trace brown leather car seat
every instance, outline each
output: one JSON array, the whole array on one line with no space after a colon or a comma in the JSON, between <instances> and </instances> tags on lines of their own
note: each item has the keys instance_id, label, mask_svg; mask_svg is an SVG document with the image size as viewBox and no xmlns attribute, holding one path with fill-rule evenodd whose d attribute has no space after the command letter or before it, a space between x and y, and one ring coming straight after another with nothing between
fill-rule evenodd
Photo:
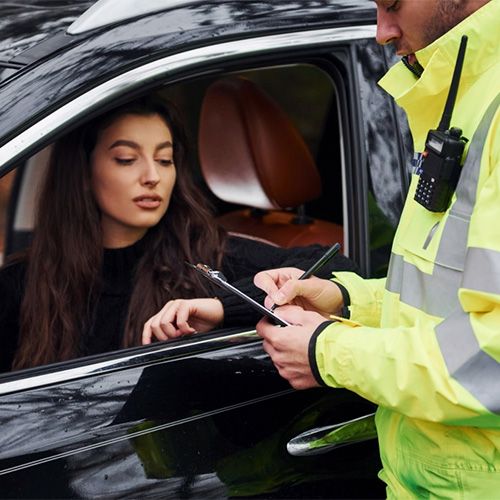
<instances>
[{"instance_id":1,"label":"brown leather car seat","mask_svg":"<svg viewBox=\"0 0 500 500\"><path fill-rule=\"evenodd\" d=\"M329 222L307 218L289 210L300 209L307 202L318 198L321 194L321 181L316 165L308 148L300 134L287 115L273 100L251 81L236 77L227 77L216 81L209 86L203 99L199 132L199 152L202 173L211 191L219 198L230 203L247 206L251 208L230 212L219 217L219 222L229 231L265 239L283 247L300 246L316 243L327 245L343 240L342 226Z\"/></svg>"}]
</instances>

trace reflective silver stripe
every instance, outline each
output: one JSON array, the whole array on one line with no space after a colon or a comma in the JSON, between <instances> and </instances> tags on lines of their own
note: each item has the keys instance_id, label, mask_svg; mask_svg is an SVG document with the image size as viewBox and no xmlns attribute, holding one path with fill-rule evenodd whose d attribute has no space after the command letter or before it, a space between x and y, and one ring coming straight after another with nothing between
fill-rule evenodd
<instances>
[{"instance_id":1,"label":"reflective silver stripe","mask_svg":"<svg viewBox=\"0 0 500 500\"><path fill-rule=\"evenodd\" d=\"M395 254L392 255L389 267L389 273L386 283L386 289L391 292L399 294L401 302L438 317L446 317L460 308L458 297L458 289L463 288L500 295L500 252L481 248L469 247L466 258L465 273L435 264L433 275L426 274L413 265L404 261L403 257Z\"/></svg>"},{"instance_id":2,"label":"reflective silver stripe","mask_svg":"<svg viewBox=\"0 0 500 500\"><path fill-rule=\"evenodd\" d=\"M392 254L389 266L389 271L386 286L387 291L400 294L400 301L434 316L443 317L455 311L459 306L457 291L462 277L462 273L452 269L436 266L432 275L422 272L414 265L404 261L402 256ZM455 291L449 294L450 289Z\"/></svg>"},{"instance_id":3,"label":"reflective silver stripe","mask_svg":"<svg viewBox=\"0 0 500 500\"><path fill-rule=\"evenodd\" d=\"M437 221L432 227L427 236L423 246L424 249L427 249L434 236L435 233L440 224L441 221Z\"/></svg>"},{"instance_id":4,"label":"reflective silver stripe","mask_svg":"<svg viewBox=\"0 0 500 500\"><path fill-rule=\"evenodd\" d=\"M470 247L467 253L465 271L463 275L463 280L461 286L463 288L500 295L500 252L498 251L480 248Z\"/></svg>"},{"instance_id":5,"label":"reflective silver stripe","mask_svg":"<svg viewBox=\"0 0 500 500\"><path fill-rule=\"evenodd\" d=\"M465 257L467 249L467 240L471 213L459 213L452 208L449 213L442 234L440 244L435 260L436 264L450 268L460 272L464 270Z\"/></svg>"},{"instance_id":6,"label":"reflective silver stripe","mask_svg":"<svg viewBox=\"0 0 500 500\"><path fill-rule=\"evenodd\" d=\"M498 252L475 248L467 248L467 239L470 219L475 202L483 149L487 134L500 100L500 95L491 103L481 121L472 140L457 190L457 199L452 208L442 235L435 264L449 266L459 270L467 269L463 276L463 282L456 287L442 292L456 297L459 285L477 290L483 290L491 285L493 289L499 289L499 281L489 279L488 264L493 264L491 271L496 270L497 279L500 275L500 256ZM456 312L447 318L436 327L436 337L450 375L466 389L486 408L493 413L500 413L500 392L497 387L500 376L500 363L483 351L476 338L469 314L458 308Z\"/></svg>"},{"instance_id":7,"label":"reflective silver stripe","mask_svg":"<svg viewBox=\"0 0 500 500\"><path fill-rule=\"evenodd\" d=\"M493 413L500 413L500 390L498 390L498 384L500 380L500 363L483 351L477 341L470 320L469 314L461 311L449 317L436 327L436 334L439 345L450 375L464 387L486 408Z\"/></svg>"}]
</instances>

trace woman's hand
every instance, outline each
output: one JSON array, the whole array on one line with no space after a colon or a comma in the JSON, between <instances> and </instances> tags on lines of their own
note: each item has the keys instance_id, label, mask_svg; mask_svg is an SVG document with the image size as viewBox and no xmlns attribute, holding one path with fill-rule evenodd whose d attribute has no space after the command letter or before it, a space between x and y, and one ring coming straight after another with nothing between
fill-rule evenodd
<instances>
[{"instance_id":1,"label":"woman's hand","mask_svg":"<svg viewBox=\"0 0 500 500\"><path fill-rule=\"evenodd\" d=\"M214 328L222 322L224 318L224 310L222 304L218 299L212 298L202 298L200 299L180 299L167 302L162 309L145 323L142 336L142 345L150 344L154 338L161 341L197 332L205 332Z\"/></svg>"},{"instance_id":2,"label":"woman's hand","mask_svg":"<svg viewBox=\"0 0 500 500\"><path fill-rule=\"evenodd\" d=\"M332 281L318 278L314 276L304 280L299 280L299 277L303 274L302 270L295 268L282 268L260 272L254 278L254 284L268 294L265 300L265 304L268 308L275 304L279 306L287 304L299 305L305 310L314 311L327 318L332 314L338 314L343 305L343 298L339 287Z\"/></svg>"}]
</instances>

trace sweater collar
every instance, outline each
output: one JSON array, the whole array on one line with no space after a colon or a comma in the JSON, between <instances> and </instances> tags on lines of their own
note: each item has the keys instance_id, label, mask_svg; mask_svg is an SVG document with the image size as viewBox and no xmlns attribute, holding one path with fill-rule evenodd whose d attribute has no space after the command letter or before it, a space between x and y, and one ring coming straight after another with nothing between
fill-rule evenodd
<instances>
[{"instance_id":1,"label":"sweater collar","mask_svg":"<svg viewBox=\"0 0 500 500\"><path fill-rule=\"evenodd\" d=\"M118 292L123 292L124 289L129 290L138 263L145 251L147 244L147 235L130 246L113 249L104 249L103 262L103 276L105 285L108 290L113 289Z\"/></svg>"}]
</instances>

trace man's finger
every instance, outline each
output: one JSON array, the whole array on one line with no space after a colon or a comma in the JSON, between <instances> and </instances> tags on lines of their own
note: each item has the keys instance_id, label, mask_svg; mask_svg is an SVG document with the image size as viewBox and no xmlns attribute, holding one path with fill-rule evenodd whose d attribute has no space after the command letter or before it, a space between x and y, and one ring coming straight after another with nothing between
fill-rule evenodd
<instances>
[{"instance_id":1,"label":"man's finger","mask_svg":"<svg viewBox=\"0 0 500 500\"><path fill-rule=\"evenodd\" d=\"M290 279L275 293L271 297L275 302L276 304L281 305L287 304L293 301L297 297L302 297L306 299L313 299L317 294L317 284L313 280L307 279L306 280Z\"/></svg>"},{"instance_id":2,"label":"man's finger","mask_svg":"<svg viewBox=\"0 0 500 500\"><path fill-rule=\"evenodd\" d=\"M257 323L256 327L257 333L267 341L268 343L273 344L275 338L277 333L279 332L279 328L277 326L270 323L267 318L263 318Z\"/></svg>"},{"instance_id":3,"label":"man's finger","mask_svg":"<svg viewBox=\"0 0 500 500\"><path fill-rule=\"evenodd\" d=\"M261 289L268 295L275 293L278 289L277 283L278 279L278 274L274 269L269 271L264 271L259 273L255 275L254 279L254 283L257 287Z\"/></svg>"}]
</instances>

